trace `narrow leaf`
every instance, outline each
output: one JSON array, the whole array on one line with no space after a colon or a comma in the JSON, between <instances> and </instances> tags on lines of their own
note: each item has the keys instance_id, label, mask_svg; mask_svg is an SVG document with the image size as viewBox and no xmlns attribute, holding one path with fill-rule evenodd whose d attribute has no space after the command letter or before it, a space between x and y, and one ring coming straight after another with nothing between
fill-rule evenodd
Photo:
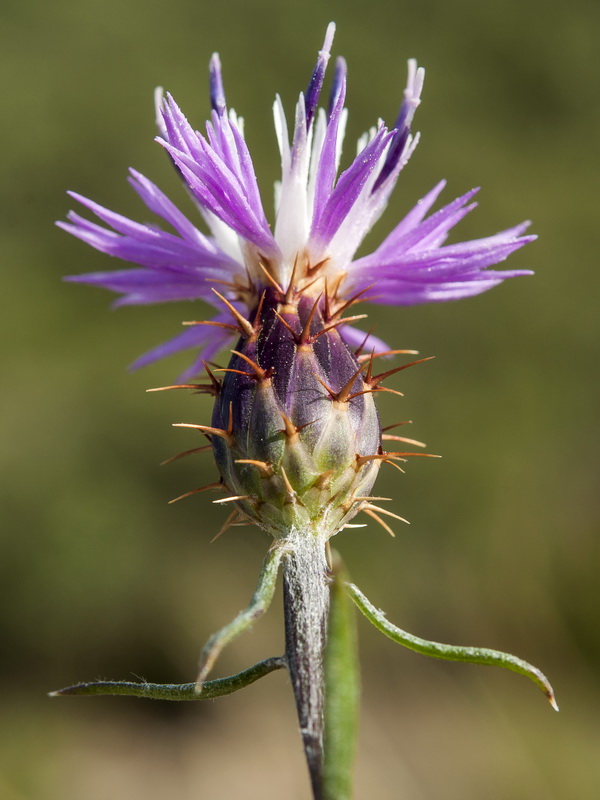
<instances>
[{"instance_id":1,"label":"narrow leaf","mask_svg":"<svg viewBox=\"0 0 600 800\"><path fill-rule=\"evenodd\" d=\"M156 684L144 682L104 681L81 683L49 693L50 697L73 695L118 695L133 696L151 699L180 701L212 699L221 696L230 694L249 685L273 671L286 667L285 657L273 657L262 661L235 675L205 682L201 692L196 692L196 682L181 684Z\"/></svg>"},{"instance_id":2,"label":"narrow leaf","mask_svg":"<svg viewBox=\"0 0 600 800\"><path fill-rule=\"evenodd\" d=\"M431 657L468 663L497 666L505 668L530 678L544 693L554 709L559 710L551 684L544 674L536 667L517 657L507 653L485 648L457 646L428 641L405 632L388 621L382 611L375 608L354 584L347 582L346 587L355 603L361 611L376 628L394 641L414 651Z\"/></svg>"},{"instance_id":3,"label":"narrow leaf","mask_svg":"<svg viewBox=\"0 0 600 800\"><path fill-rule=\"evenodd\" d=\"M243 610L229 623L209 638L202 651L200 659L199 673L196 683L196 691L200 693L207 675L212 668L219 654L225 646L242 633L250 629L255 622L268 610L274 594L281 559L287 551L284 545L278 544L272 546L264 559L257 587L248 606Z\"/></svg>"}]
</instances>

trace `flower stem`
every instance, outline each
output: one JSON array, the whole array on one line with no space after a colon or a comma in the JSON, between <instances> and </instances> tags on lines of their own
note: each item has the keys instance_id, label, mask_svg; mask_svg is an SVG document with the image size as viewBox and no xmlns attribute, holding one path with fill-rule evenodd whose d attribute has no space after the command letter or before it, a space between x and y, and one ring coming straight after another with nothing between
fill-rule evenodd
<instances>
[{"instance_id":1,"label":"flower stem","mask_svg":"<svg viewBox=\"0 0 600 800\"><path fill-rule=\"evenodd\" d=\"M325 540L319 536L294 534L285 538L290 547L283 560L284 592L284 609L286 640L286 656L295 698L301 733L310 776L314 799L323 800L323 738L324 716L324 684L323 653L326 640L329 603L328 568L325 553Z\"/></svg>"}]
</instances>

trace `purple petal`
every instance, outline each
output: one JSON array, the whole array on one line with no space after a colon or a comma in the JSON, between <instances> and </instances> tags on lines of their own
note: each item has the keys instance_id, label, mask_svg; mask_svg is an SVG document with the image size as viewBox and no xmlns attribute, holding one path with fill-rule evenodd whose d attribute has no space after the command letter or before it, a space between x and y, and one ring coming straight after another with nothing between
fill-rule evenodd
<instances>
[{"instance_id":1,"label":"purple petal","mask_svg":"<svg viewBox=\"0 0 600 800\"><path fill-rule=\"evenodd\" d=\"M187 276L168 270L131 269L92 273L65 277L66 282L83 283L96 286L125 295L115 301L114 306L131 305L141 305L182 300L203 299L212 303L214 296L210 289L210 283L205 280L192 280Z\"/></svg>"},{"instance_id":2,"label":"purple petal","mask_svg":"<svg viewBox=\"0 0 600 800\"><path fill-rule=\"evenodd\" d=\"M412 59L408 62L409 73L403 101L398 117L394 126L395 132L390 144L385 161L372 189L373 193L377 191L391 174L395 171L405 150L410 134L412 120L417 107L420 103L420 98L424 77L424 72L423 68L417 69L416 60Z\"/></svg>"},{"instance_id":3,"label":"purple petal","mask_svg":"<svg viewBox=\"0 0 600 800\"><path fill-rule=\"evenodd\" d=\"M213 53L209 65L209 81L211 105L215 112L220 116L225 115L227 110L226 102L223 85L220 59L218 53Z\"/></svg>"},{"instance_id":4,"label":"purple petal","mask_svg":"<svg viewBox=\"0 0 600 800\"><path fill-rule=\"evenodd\" d=\"M243 184L249 197L250 202L263 227L268 231L269 227L264 211L252 160L248 148L244 139L237 126L232 122L228 122L231 128L236 146L240 164L240 169L243 180Z\"/></svg>"},{"instance_id":5,"label":"purple petal","mask_svg":"<svg viewBox=\"0 0 600 800\"><path fill-rule=\"evenodd\" d=\"M309 129L315 113L323 83L325 72L330 56L330 52L335 32L335 23L332 22L328 25L322 49L319 52L317 61L306 91L305 100L305 107L306 129Z\"/></svg>"},{"instance_id":6,"label":"purple petal","mask_svg":"<svg viewBox=\"0 0 600 800\"><path fill-rule=\"evenodd\" d=\"M345 219L360 195L361 191L369 177L378 164L381 156L392 134L382 126L373 138L356 158L349 168L341 175L319 218L314 220L311 235L323 245L330 241Z\"/></svg>"},{"instance_id":7,"label":"purple petal","mask_svg":"<svg viewBox=\"0 0 600 800\"><path fill-rule=\"evenodd\" d=\"M369 352L374 349L377 352L385 352L391 349L389 345L380 338L375 336L371 333L367 333L357 328L347 325L343 325L338 328L339 333L345 342L351 347L356 349L361 348L363 352Z\"/></svg>"},{"instance_id":8,"label":"purple petal","mask_svg":"<svg viewBox=\"0 0 600 800\"><path fill-rule=\"evenodd\" d=\"M204 247L207 251L218 252L218 248L214 242L200 232L157 186L134 169L130 169L131 176L128 181L148 208L167 222L179 233L182 238Z\"/></svg>"},{"instance_id":9,"label":"purple petal","mask_svg":"<svg viewBox=\"0 0 600 800\"><path fill-rule=\"evenodd\" d=\"M97 249L110 255L148 267L193 270L202 279L212 273L215 277L224 271L230 274L240 271L240 265L218 248L214 242L201 234L151 182L134 172L131 183L152 211L159 214L184 235L185 239L151 225L137 223L111 211L74 192L68 193L114 229L110 231L70 211L68 217L71 223L57 222L58 226Z\"/></svg>"},{"instance_id":10,"label":"purple petal","mask_svg":"<svg viewBox=\"0 0 600 800\"><path fill-rule=\"evenodd\" d=\"M447 278L454 274L461 274L481 270L505 260L510 254L535 239L535 235L515 239L487 242L483 239L477 243L466 242L437 249L405 253L379 261L372 255L356 262L358 272L364 273L364 281L372 283L375 275L380 279L392 279L396 277L403 279L431 282L440 278Z\"/></svg>"},{"instance_id":11,"label":"purple petal","mask_svg":"<svg viewBox=\"0 0 600 800\"><path fill-rule=\"evenodd\" d=\"M477 193L479 188L475 188L451 202L420 223L408 227L405 218L400 223L385 239L375 252L379 257L386 257L391 251L405 251L416 246L428 236L444 234L471 210L473 206L464 209L465 204ZM436 188L426 196L425 201L431 200L430 207L436 199L432 196Z\"/></svg>"},{"instance_id":12,"label":"purple petal","mask_svg":"<svg viewBox=\"0 0 600 800\"><path fill-rule=\"evenodd\" d=\"M393 230L386 240L393 236L399 239L417 226L423 219L435 203L439 195L446 185L446 181L442 180L422 198L417 203Z\"/></svg>"},{"instance_id":13,"label":"purple petal","mask_svg":"<svg viewBox=\"0 0 600 800\"><path fill-rule=\"evenodd\" d=\"M213 116L212 125L208 126L209 142L193 130L172 98L169 94L162 110L169 139L157 138L158 142L168 151L195 196L201 204L243 237L254 243L267 254L276 255L278 251L264 214L252 162L244 140L234 123L226 117Z\"/></svg>"},{"instance_id":14,"label":"purple petal","mask_svg":"<svg viewBox=\"0 0 600 800\"><path fill-rule=\"evenodd\" d=\"M344 92L347 72L347 65L345 59L341 56L336 59L335 69L330 94L327 113L327 119L330 120L339 98L339 94L342 90L342 86L344 86Z\"/></svg>"},{"instance_id":15,"label":"purple petal","mask_svg":"<svg viewBox=\"0 0 600 800\"><path fill-rule=\"evenodd\" d=\"M382 304L403 306L434 302L440 302L460 299L476 295L487 291L502 282L505 277L512 277L519 273L500 274L500 277L486 277L499 274L492 272L466 281L457 281L445 283L421 284L404 281L383 281L377 286L381 292L380 299L372 297L371 302Z\"/></svg>"},{"instance_id":16,"label":"purple petal","mask_svg":"<svg viewBox=\"0 0 600 800\"><path fill-rule=\"evenodd\" d=\"M200 347L202 351L202 357L207 361L217 352L226 346L228 342L232 340L232 334L223 328L207 325L189 326L175 337L145 353L133 362L130 366L130 370L135 370L178 352L195 347ZM228 322L230 317L223 315L218 315L211 319L218 322ZM192 375L198 370L194 369ZM189 369L184 375L191 371Z\"/></svg>"},{"instance_id":17,"label":"purple petal","mask_svg":"<svg viewBox=\"0 0 600 800\"><path fill-rule=\"evenodd\" d=\"M67 194L93 212L98 217L109 225L116 231L125 236L130 236L134 237L139 236L156 235L144 225L133 221L104 207L85 197L71 190Z\"/></svg>"},{"instance_id":18,"label":"purple petal","mask_svg":"<svg viewBox=\"0 0 600 800\"><path fill-rule=\"evenodd\" d=\"M234 341L234 337L226 337L226 333L220 336L215 334L212 338L207 340L202 346L197 356L193 361L191 365L187 368L178 376L177 381L184 382L191 379L202 373L204 369L204 362L211 362L220 351L226 348L230 348Z\"/></svg>"},{"instance_id":19,"label":"purple petal","mask_svg":"<svg viewBox=\"0 0 600 800\"><path fill-rule=\"evenodd\" d=\"M323 209L331 195L336 173L336 155L340 120L345 100L346 86L345 76L342 75L340 81L336 102L331 113L322 147L316 174L313 214L313 226L317 226L323 213Z\"/></svg>"},{"instance_id":20,"label":"purple petal","mask_svg":"<svg viewBox=\"0 0 600 800\"><path fill-rule=\"evenodd\" d=\"M188 280L203 281L210 277L220 278L228 274L234 274L240 270L239 266L226 256L208 258L200 248L196 249L184 242L173 237L170 241L165 234L154 242L146 242L119 235L87 221L72 212L69 217L75 224L60 222L56 225L100 251L117 258L153 269L164 269L184 273Z\"/></svg>"},{"instance_id":21,"label":"purple petal","mask_svg":"<svg viewBox=\"0 0 600 800\"><path fill-rule=\"evenodd\" d=\"M267 254L276 255L277 247L267 225L259 222L251 209L248 198L236 177L207 145L201 164L161 139L157 140L167 149L199 203L210 211L240 235L257 246Z\"/></svg>"}]
</instances>

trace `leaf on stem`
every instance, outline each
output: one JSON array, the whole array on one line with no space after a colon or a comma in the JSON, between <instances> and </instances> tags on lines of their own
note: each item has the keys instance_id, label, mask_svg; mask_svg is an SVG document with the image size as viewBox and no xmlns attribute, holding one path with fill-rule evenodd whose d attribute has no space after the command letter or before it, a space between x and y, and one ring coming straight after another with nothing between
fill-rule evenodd
<instances>
[{"instance_id":1,"label":"leaf on stem","mask_svg":"<svg viewBox=\"0 0 600 800\"><path fill-rule=\"evenodd\" d=\"M102 681L81 683L49 693L50 697L73 695L121 695L163 700L182 701L211 699L230 694L243 688L272 672L286 667L285 657L273 657L262 661L235 675L205 682L201 692L197 693L195 682L183 684L156 684L144 682L112 681Z\"/></svg>"},{"instance_id":2,"label":"leaf on stem","mask_svg":"<svg viewBox=\"0 0 600 800\"><path fill-rule=\"evenodd\" d=\"M394 641L414 651L431 657L468 663L503 667L529 678L543 691L554 710L559 711L552 686L548 679L538 668L515 656L503 652L485 648L457 646L428 641L407 633L389 622L382 611L375 608L354 584L346 582L345 586L356 605L370 622L379 630Z\"/></svg>"},{"instance_id":3,"label":"leaf on stem","mask_svg":"<svg viewBox=\"0 0 600 800\"><path fill-rule=\"evenodd\" d=\"M281 560L287 551L285 545L275 544L271 548L264 559L258 585L248 606L243 610L229 623L209 638L202 651L200 659L199 672L196 683L196 693L202 692L205 679L223 648L230 642L242 633L250 629L255 622L268 610L274 594Z\"/></svg>"}]
</instances>

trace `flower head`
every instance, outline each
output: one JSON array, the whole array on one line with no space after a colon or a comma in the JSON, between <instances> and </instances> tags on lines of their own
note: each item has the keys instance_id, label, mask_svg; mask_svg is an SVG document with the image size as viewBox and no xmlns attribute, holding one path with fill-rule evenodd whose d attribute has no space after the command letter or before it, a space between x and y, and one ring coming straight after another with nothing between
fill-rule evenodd
<instances>
[{"instance_id":1,"label":"flower head","mask_svg":"<svg viewBox=\"0 0 600 800\"><path fill-rule=\"evenodd\" d=\"M304 297L326 296L330 307L338 310L357 299L399 306L458 299L486 291L509 277L530 274L525 270L491 271L487 269L536 237L523 235L527 222L483 239L445 245L449 231L475 207L473 189L434 213L429 213L446 183L440 182L407 214L373 253L354 259L357 249L386 206L399 175L417 145L418 136L411 133L412 120L420 101L425 71L410 59L406 88L398 117L391 129L381 121L359 140L355 160L340 174L339 169L345 125L346 63L337 58L327 108L318 105L335 29L331 23L305 93L298 98L291 138L281 100L277 96L273 109L282 167L281 181L275 186L276 218L272 229L263 208L252 160L244 138L243 121L226 103L218 54L210 60L210 93L212 113L204 134L194 131L171 96L157 98L158 142L165 148L198 208L209 233L202 232L148 179L131 169L129 181L148 209L171 228L134 222L76 193L70 194L104 224L93 223L72 211L61 227L101 251L136 264L136 268L74 276L67 280L100 286L121 294L115 305L146 304L179 300L205 300L219 311L207 324L193 326L139 358L133 366L142 366L183 349L199 348L199 354L183 377L190 377L238 334L231 327L231 314L220 296L247 318L253 318L265 288L301 292ZM338 328L345 342L355 346L365 341L365 334L347 324ZM367 348L387 349L372 335Z\"/></svg>"}]
</instances>

